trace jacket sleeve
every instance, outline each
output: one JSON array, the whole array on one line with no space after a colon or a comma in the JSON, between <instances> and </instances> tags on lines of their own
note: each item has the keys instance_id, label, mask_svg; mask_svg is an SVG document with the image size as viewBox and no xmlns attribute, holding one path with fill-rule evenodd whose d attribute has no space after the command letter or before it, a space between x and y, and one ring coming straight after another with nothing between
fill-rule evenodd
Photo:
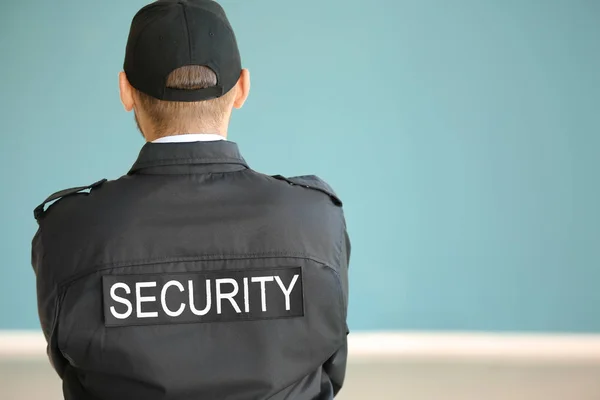
<instances>
[{"instance_id":1,"label":"jacket sleeve","mask_svg":"<svg viewBox=\"0 0 600 400\"><path fill-rule=\"evenodd\" d=\"M334 394L335 396L339 392L343 385L345 377L348 354L347 335L344 339L343 345L334 354L324 365L324 370L329 377L333 386ZM344 229L344 236L342 246L342 253L340 257L340 276L345 294L346 302L346 312L347 314L348 298L348 273L351 250L351 245L349 236L346 229ZM346 335L350 332L347 327L346 329Z\"/></svg>"},{"instance_id":2,"label":"jacket sleeve","mask_svg":"<svg viewBox=\"0 0 600 400\"><path fill-rule=\"evenodd\" d=\"M55 334L59 300L56 286L48 274L52 271L48 271L44 263L44 252L41 228L39 228L34 236L32 243L32 264L36 279L38 314L42 330L47 343L47 353L51 363L61 378L64 372L65 361L58 350L57 339Z\"/></svg>"}]
</instances>

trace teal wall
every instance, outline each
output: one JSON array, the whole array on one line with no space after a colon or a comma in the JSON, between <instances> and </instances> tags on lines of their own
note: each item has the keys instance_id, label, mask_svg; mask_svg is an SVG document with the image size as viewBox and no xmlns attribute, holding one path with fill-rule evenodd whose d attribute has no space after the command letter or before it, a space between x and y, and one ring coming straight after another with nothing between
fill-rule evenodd
<instances>
[{"instance_id":1,"label":"teal wall","mask_svg":"<svg viewBox=\"0 0 600 400\"><path fill-rule=\"evenodd\" d=\"M350 324L352 330L389 329L600 332L600 0L316 0L304 1L260 0L224 0L241 45L244 64L253 72L253 91L246 107L234 115L230 134L254 169L273 174L318 174L330 182L344 200L353 245ZM145 2L137 0L2 1L0 7L0 178L2 194L0 198L0 328L37 328L34 277L29 263L30 241L36 227L31 210L51 192L125 174L143 143L131 116L119 104L117 83L131 17Z\"/></svg>"}]
</instances>

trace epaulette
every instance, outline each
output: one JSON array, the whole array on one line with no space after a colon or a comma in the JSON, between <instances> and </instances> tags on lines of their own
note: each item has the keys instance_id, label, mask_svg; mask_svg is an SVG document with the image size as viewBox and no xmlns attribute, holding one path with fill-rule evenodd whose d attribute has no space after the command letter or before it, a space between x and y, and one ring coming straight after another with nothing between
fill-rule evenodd
<instances>
[{"instance_id":1,"label":"epaulette","mask_svg":"<svg viewBox=\"0 0 600 400\"><path fill-rule=\"evenodd\" d=\"M34 213L35 220L39 220L45 213L45 208L46 204L65 197L81 192L85 190L90 190L97 187L101 185L107 181L107 179L103 179L99 181L87 186L78 187L66 189L57 192L49 196L45 201L35 208Z\"/></svg>"},{"instance_id":2,"label":"epaulette","mask_svg":"<svg viewBox=\"0 0 600 400\"><path fill-rule=\"evenodd\" d=\"M286 178L286 177L279 175L274 175L273 178L287 182L291 185L295 185L310 189L319 191L328 195L336 206L342 206L343 204L341 200L327 183L318 177L313 175L302 176Z\"/></svg>"}]
</instances>

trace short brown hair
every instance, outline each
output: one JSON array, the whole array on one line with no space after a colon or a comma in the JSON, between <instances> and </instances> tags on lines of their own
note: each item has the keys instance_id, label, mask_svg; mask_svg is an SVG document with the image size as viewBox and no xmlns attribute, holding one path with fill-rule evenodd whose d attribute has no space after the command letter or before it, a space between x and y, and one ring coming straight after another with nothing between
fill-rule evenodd
<instances>
[{"instance_id":1,"label":"short brown hair","mask_svg":"<svg viewBox=\"0 0 600 400\"><path fill-rule=\"evenodd\" d=\"M185 132L190 125L199 125L208 130L214 130L219 128L230 111L234 89L219 98L196 102L177 102L160 100L136 90L136 94L141 108L152 125L157 137L180 133L219 133L214 131L208 132ZM217 77L213 70L204 66L191 65L178 68L169 74L166 86L170 88L189 90L200 89L215 86L217 82Z\"/></svg>"}]
</instances>

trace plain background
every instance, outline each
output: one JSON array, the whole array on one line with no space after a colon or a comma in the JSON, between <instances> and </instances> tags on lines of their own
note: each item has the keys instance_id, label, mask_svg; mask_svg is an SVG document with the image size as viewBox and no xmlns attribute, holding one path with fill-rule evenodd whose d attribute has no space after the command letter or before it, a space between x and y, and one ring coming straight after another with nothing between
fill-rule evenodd
<instances>
[{"instance_id":1,"label":"plain background","mask_svg":"<svg viewBox=\"0 0 600 400\"><path fill-rule=\"evenodd\" d=\"M600 138L600 0L306 0L223 0L223 4L236 30L244 65L252 71L253 89L246 108L234 114L229 138L237 142L250 166L264 173L291 175L316 174L330 182L344 202L352 241L350 330L383 329L600 332L600 211L599 162ZM103 178L114 179L127 172L143 143L131 116L122 110L118 96L117 74L121 69L130 20L145 0L0 1L0 180L1 184L0 209L0 329L38 329L34 277L30 264L30 242L36 228L32 210L49 194L64 188L89 184Z\"/></svg>"}]
</instances>

